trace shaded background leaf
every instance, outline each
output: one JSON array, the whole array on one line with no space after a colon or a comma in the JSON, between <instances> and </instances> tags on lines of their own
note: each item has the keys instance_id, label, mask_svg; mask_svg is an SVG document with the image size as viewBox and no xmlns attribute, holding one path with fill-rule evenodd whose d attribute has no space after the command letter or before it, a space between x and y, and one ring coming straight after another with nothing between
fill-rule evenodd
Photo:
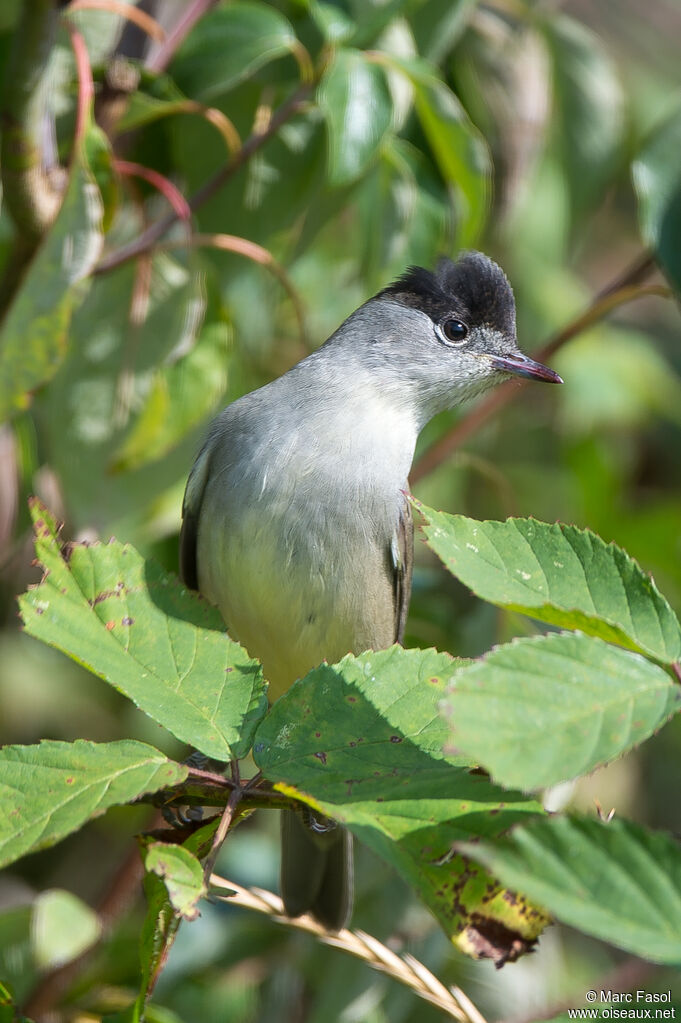
<instances>
[{"instance_id":1,"label":"shaded background leaf","mask_svg":"<svg viewBox=\"0 0 681 1023\"><path fill-rule=\"evenodd\" d=\"M655 129L637 156L632 166L633 179L639 203L639 217L644 238L654 249L661 265L678 295L681 290L681 263L677 241L681 222L681 173L679 169L678 152L681 145L681 112L677 112Z\"/></svg>"},{"instance_id":2,"label":"shaded background leaf","mask_svg":"<svg viewBox=\"0 0 681 1023\"><path fill-rule=\"evenodd\" d=\"M368 61L360 51L345 49L337 52L319 87L318 100L328 127L329 181L331 185L342 185L355 179L370 165L390 124L392 112L392 102L383 71L379 66Z\"/></svg>"}]
</instances>

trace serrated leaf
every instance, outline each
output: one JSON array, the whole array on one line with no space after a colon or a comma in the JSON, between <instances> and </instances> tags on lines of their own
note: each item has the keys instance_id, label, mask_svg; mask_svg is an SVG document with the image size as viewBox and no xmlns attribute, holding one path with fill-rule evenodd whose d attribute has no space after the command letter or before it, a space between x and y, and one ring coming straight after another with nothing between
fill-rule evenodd
<instances>
[{"instance_id":1,"label":"serrated leaf","mask_svg":"<svg viewBox=\"0 0 681 1023\"><path fill-rule=\"evenodd\" d=\"M350 49L338 50L331 65L327 70L318 89L318 102L327 123L329 162L328 178L331 184L337 186L353 181L363 173L371 163L381 142L390 126L392 113L392 101L383 70L374 63L367 60L362 52Z\"/></svg>"},{"instance_id":2,"label":"serrated leaf","mask_svg":"<svg viewBox=\"0 0 681 1023\"><path fill-rule=\"evenodd\" d=\"M553 816L530 821L494 843L463 843L457 848L485 865L504 882L539 901L561 921L636 955L660 963L681 964L681 847L670 835L646 830L633 822L616 819L607 824L598 820L573 817Z\"/></svg>"},{"instance_id":3,"label":"serrated leaf","mask_svg":"<svg viewBox=\"0 0 681 1023\"><path fill-rule=\"evenodd\" d=\"M79 739L75 742L45 741L33 746L6 746L0 749L0 867L28 853L51 846L78 828L88 820L105 812L111 806L128 803L145 793L152 792L180 783L187 777L187 768L169 759L150 745L132 740L99 744Z\"/></svg>"},{"instance_id":4,"label":"serrated leaf","mask_svg":"<svg viewBox=\"0 0 681 1023\"><path fill-rule=\"evenodd\" d=\"M68 654L128 696L137 706L183 741L191 744L209 756L224 760L246 754L256 725L265 712L267 704L261 666L224 633L224 623L216 610L151 561L145 561L133 547L112 540L107 544L71 544L66 556L61 552L55 522L38 502L33 502L37 555L46 572L42 582L22 596L19 601L26 632Z\"/></svg>"},{"instance_id":5,"label":"serrated leaf","mask_svg":"<svg viewBox=\"0 0 681 1023\"><path fill-rule=\"evenodd\" d=\"M452 573L482 599L553 625L576 629L672 664L681 657L681 627L674 612L653 581L625 551L613 544L607 544L591 531L560 523L549 524L532 519L511 518L503 522L474 520L467 517L438 512L416 503L426 521L424 530L428 544Z\"/></svg>"},{"instance_id":6,"label":"serrated leaf","mask_svg":"<svg viewBox=\"0 0 681 1023\"><path fill-rule=\"evenodd\" d=\"M66 351L68 329L73 309L82 296L85 280L98 259L103 241L101 197L86 161L84 145L74 159L66 192L56 218L28 268L3 320L0 330L0 421L27 407L32 391L54 375Z\"/></svg>"},{"instance_id":7,"label":"serrated leaf","mask_svg":"<svg viewBox=\"0 0 681 1023\"><path fill-rule=\"evenodd\" d=\"M443 751L446 726L437 709L445 687L458 663L445 653L396 648L345 658L335 666L321 666L308 674L275 703L255 735L254 754L259 767L277 788L345 824L411 882L452 939L465 948L466 931L471 922L467 913L481 910L480 899L491 879L476 872L467 875L464 860L450 855L452 844L463 835L494 835L529 814L540 812L540 806L516 793L499 790L484 777L470 774L462 757L446 757ZM525 906L527 916L514 922L526 941L535 937L540 918Z\"/></svg>"},{"instance_id":8,"label":"serrated leaf","mask_svg":"<svg viewBox=\"0 0 681 1023\"><path fill-rule=\"evenodd\" d=\"M623 96L614 65L598 37L582 24L563 14L545 20L544 29L552 59L555 102L559 127L558 140L573 205L578 212L599 200L605 187L610 181L620 153L623 137Z\"/></svg>"},{"instance_id":9,"label":"serrated leaf","mask_svg":"<svg viewBox=\"0 0 681 1023\"><path fill-rule=\"evenodd\" d=\"M141 1023L145 1015L145 1009L176 936L182 917L171 900L170 889L159 874L169 872L162 866L158 854L152 854L151 863L159 867L159 872L146 872L143 883L147 904L147 910L140 934L139 946L141 973L140 991L136 1000L130 1010L129 1023ZM163 852L163 861L170 866L171 873L175 879L179 870L189 878L189 888L196 890L191 881L192 876L196 878L194 862L198 863L197 857L204 855L210 850L219 821L213 820L196 831L180 846L172 847L176 855L169 854L170 847L164 843L153 843L146 835L139 839L142 854L146 860L154 844L160 845ZM185 888L185 895L190 895L188 900L175 888L174 894L178 896L180 903L191 911L192 894Z\"/></svg>"},{"instance_id":10,"label":"serrated leaf","mask_svg":"<svg viewBox=\"0 0 681 1023\"><path fill-rule=\"evenodd\" d=\"M391 54L383 54L386 63L408 77L414 89L414 106L422 128L444 181L455 190L457 221L457 244L461 247L469 246L479 237L486 220L490 203L492 166L485 140L471 122L456 96L447 85L433 74L432 66L425 61L415 58L399 58Z\"/></svg>"},{"instance_id":11,"label":"serrated leaf","mask_svg":"<svg viewBox=\"0 0 681 1023\"><path fill-rule=\"evenodd\" d=\"M171 65L171 73L183 92L195 99L208 100L225 92L267 63L290 52L296 44L296 36L290 24L282 14L266 4L234 0L229 4L212 10L200 19L179 49Z\"/></svg>"},{"instance_id":12,"label":"serrated leaf","mask_svg":"<svg viewBox=\"0 0 681 1023\"><path fill-rule=\"evenodd\" d=\"M33 952L36 964L42 970L55 969L77 958L98 941L102 933L102 924L96 913L80 899L68 891L55 889L40 893L33 907L31 933Z\"/></svg>"},{"instance_id":13,"label":"serrated leaf","mask_svg":"<svg viewBox=\"0 0 681 1023\"><path fill-rule=\"evenodd\" d=\"M531 790L577 777L615 758L646 739L681 708L681 689L662 668L640 656L585 635L564 633L518 640L494 649L477 662L458 670L441 707L451 726L450 746L481 764L499 784Z\"/></svg>"},{"instance_id":14,"label":"serrated leaf","mask_svg":"<svg viewBox=\"0 0 681 1023\"><path fill-rule=\"evenodd\" d=\"M661 265L677 294L681 296L681 252L678 241L681 230L681 169L679 158L681 147L681 109L654 131L632 165L632 173L639 206L639 218L644 239L652 246Z\"/></svg>"},{"instance_id":15,"label":"serrated leaf","mask_svg":"<svg viewBox=\"0 0 681 1023\"><path fill-rule=\"evenodd\" d=\"M145 869L160 877L167 890L169 898L175 912L185 919L190 920L196 919L199 914L197 904L206 893L202 867L198 859L187 849L178 845L170 845L164 842L155 842L148 846L145 859Z\"/></svg>"}]
</instances>

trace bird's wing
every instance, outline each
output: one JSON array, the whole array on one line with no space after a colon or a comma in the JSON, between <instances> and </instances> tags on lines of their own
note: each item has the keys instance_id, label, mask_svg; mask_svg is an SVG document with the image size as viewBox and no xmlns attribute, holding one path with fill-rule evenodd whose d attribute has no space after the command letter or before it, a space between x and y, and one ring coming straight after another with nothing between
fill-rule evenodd
<instances>
[{"instance_id":1,"label":"bird's wing","mask_svg":"<svg viewBox=\"0 0 681 1023\"><path fill-rule=\"evenodd\" d=\"M395 641L401 643L403 639L411 592L413 561L414 533L411 506L405 494L402 503L397 528L393 544L393 570L395 606Z\"/></svg>"},{"instance_id":2,"label":"bird's wing","mask_svg":"<svg viewBox=\"0 0 681 1023\"><path fill-rule=\"evenodd\" d=\"M199 591L198 579L197 550L198 526L202 503L208 478L211 456L210 445L206 444L199 454L189 476L183 500L179 557L181 578L188 588Z\"/></svg>"}]
</instances>

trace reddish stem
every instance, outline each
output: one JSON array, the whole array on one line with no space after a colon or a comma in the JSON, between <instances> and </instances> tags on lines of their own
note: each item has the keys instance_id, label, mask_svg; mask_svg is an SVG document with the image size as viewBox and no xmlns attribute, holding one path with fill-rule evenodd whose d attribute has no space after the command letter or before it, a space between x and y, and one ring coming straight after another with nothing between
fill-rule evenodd
<instances>
[{"instance_id":1,"label":"reddish stem","mask_svg":"<svg viewBox=\"0 0 681 1023\"><path fill-rule=\"evenodd\" d=\"M67 19L66 21L67 26L74 55L78 80L78 94L76 114L76 122L74 138L74 153L83 141L91 113L94 96L94 86L88 52L83 36Z\"/></svg>"},{"instance_id":2,"label":"reddish stem","mask_svg":"<svg viewBox=\"0 0 681 1023\"><path fill-rule=\"evenodd\" d=\"M120 174L134 176L145 180L163 194L168 201L178 218L185 221L189 220L191 216L191 209L186 199L173 183L165 176L153 169L127 160L114 159L114 167Z\"/></svg>"}]
</instances>

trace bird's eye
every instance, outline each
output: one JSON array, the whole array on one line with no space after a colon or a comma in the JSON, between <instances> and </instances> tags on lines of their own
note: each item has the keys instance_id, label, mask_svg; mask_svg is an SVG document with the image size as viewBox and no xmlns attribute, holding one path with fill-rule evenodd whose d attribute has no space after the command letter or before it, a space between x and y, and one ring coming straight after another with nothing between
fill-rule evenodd
<instances>
[{"instance_id":1,"label":"bird's eye","mask_svg":"<svg viewBox=\"0 0 681 1023\"><path fill-rule=\"evenodd\" d=\"M450 318L443 321L440 328L444 339L451 343L460 343L466 337L468 330L467 326L462 322L454 318Z\"/></svg>"}]
</instances>

